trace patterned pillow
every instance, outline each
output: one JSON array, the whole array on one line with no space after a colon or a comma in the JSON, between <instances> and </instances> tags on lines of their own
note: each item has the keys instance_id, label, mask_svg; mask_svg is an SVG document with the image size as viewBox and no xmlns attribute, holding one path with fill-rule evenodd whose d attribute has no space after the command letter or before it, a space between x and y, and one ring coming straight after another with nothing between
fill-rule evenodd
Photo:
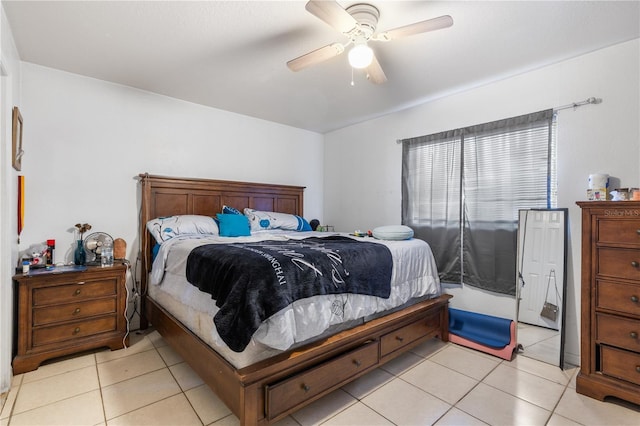
<instances>
[{"instance_id":1,"label":"patterned pillow","mask_svg":"<svg viewBox=\"0 0 640 426\"><path fill-rule=\"evenodd\" d=\"M238 210L232 207L225 205L223 205L222 212L224 214L231 214L242 215L242 213Z\"/></svg>"},{"instance_id":2,"label":"patterned pillow","mask_svg":"<svg viewBox=\"0 0 640 426\"><path fill-rule=\"evenodd\" d=\"M311 227L305 219L297 215L282 213L261 211L245 208L244 211L245 216L249 219L250 226L253 231L272 229L278 229L302 231L311 231Z\"/></svg>"},{"instance_id":3,"label":"patterned pillow","mask_svg":"<svg viewBox=\"0 0 640 426\"><path fill-rule=\"evenodd\" d=\"M219 235L219 230L217 225L212 217L197 215L174 215L176 216L161 217L148 221L146 226L157 242L161 243L179 235L185 235L206 234Z\"/></svg>"}]
</instances>

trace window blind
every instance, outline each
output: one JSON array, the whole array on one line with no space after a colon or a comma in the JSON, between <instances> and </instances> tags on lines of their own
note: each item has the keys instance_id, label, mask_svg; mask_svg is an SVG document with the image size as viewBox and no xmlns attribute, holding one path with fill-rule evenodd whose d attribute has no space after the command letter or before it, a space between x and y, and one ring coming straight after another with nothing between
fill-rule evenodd
<instances>
[{"instance_id":1,"label":"window blind","mask_svg":"<svg viewBox=\"0 0 640 426\"><path fill-rule=\"evenodd\" d=\"M548 208L556 206L555 129L553 109L426 136L403 140L402 222L413 228L416 236L429 242L436 258L441 280L446 282L465 283L505 294L515 294L516 235L518 210L526 208Z\"/></svg>"}]
</instances>

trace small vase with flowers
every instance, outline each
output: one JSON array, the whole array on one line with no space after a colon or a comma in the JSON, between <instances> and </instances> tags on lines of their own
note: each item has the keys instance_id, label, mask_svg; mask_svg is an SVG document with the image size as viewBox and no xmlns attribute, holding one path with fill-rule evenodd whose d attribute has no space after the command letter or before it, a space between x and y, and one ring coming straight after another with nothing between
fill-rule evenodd
<instances>
[{"instance_id":1,"label":"small vase with flowers","mask_svg":"<svg viewBox=\"0 0 640 426\"><path fill-rule=\"evenodd\" d=\"M81 224L79 223L74 226L77 230L79 236L76 243L77 243L74 253L74 265L86 265L86 254L84 249L83 238L84 233L91 229L91 225L87 223Z\"/></svg>"}]
</instances>

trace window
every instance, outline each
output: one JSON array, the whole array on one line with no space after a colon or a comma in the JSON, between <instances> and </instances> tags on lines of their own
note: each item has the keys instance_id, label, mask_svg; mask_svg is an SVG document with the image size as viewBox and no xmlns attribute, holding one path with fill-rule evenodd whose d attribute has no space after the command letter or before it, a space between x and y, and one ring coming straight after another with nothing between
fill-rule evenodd
<instances>
[{"instance_id":1,"label":"window","mask_svg":"<svg viewBox=\"0 0 640 426\"><path fill-rule=\"evenodd\" d=\"M431 244L442 282L463 283L505 294L515 294L516 241L518 209L556 207L557 191L555 145L555 123L552 109L540 112L432 135L403 140L402 217L403 223L413 228L416 235Z\"/></svg>"}]
</instances>

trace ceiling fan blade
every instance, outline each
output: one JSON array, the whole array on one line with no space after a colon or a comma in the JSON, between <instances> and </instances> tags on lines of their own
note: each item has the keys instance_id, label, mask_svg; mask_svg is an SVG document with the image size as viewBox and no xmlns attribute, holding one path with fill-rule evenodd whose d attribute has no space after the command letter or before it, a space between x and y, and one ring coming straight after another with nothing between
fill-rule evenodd
<instances>
[{"instance_id":1,"label":"ceiling fan blade","mask_svg":"<svg viewBox=\"0 0 640 426\"><path fill-rule=\"evenodd\" d=\"M339 43L333 43L310 52L287 62L287 66L293 71L298 71L317 64L339 55L344 51L344 46Z\"/></svg>"},{"instance_id":2,"label":"ceiling fan blade","mask_svg":"<svg viewBox=\"0 0 640 426\"><path fill-rule=\"evenodd\" d=\"M377 59L374 54L372 62L366 69L367 74L368 78L372 83L377 84L381 84L386 82L387 78L379 63Z\"/></svg>"},{"instance_id":3,"label":"ceiling fan blade","mask_svg":"<svg viewBox=\"0 0 640 426\"><path fill-rule=\"evenodd\" d=\"M394 29L381 33L375 36L375 40L388 41L417 34L445 28L449 27L453 25L453 21L452 17L448 15L444 15L439 17L419 22Z\"/></svg>"},{"instance_id":4,"label":"ceiling fan blade","mask_svg":"<svg viewBox=\"0 0 640 426\"><path fill-rule=\"evenodd\" d=\"M342 33L348 33L357 26L358 22L343 8L336 1L316 0L311 0L305 5L306 10L332 27Z\"/></svg>"}]
</instances>

